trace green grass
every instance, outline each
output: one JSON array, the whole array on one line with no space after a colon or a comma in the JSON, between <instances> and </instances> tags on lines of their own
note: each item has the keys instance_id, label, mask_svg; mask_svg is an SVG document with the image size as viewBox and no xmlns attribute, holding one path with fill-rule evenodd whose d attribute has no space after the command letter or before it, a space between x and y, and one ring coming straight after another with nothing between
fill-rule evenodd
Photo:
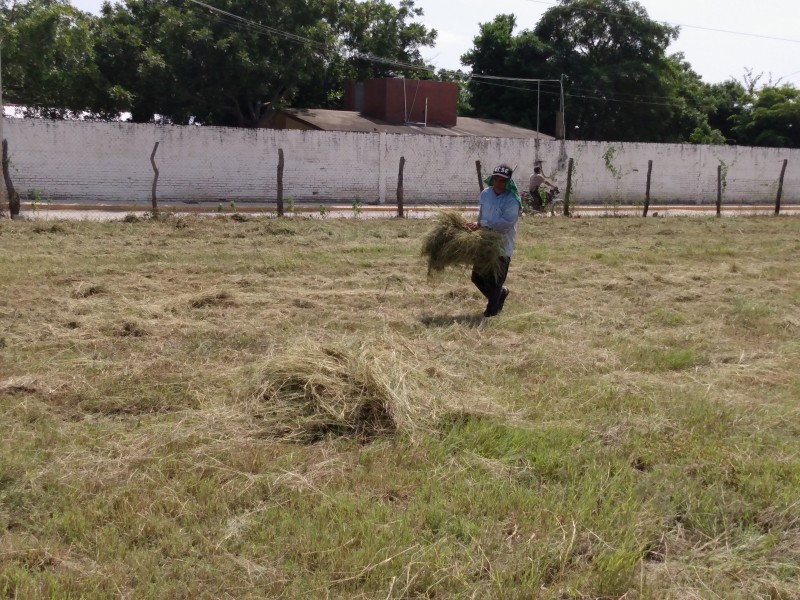
<instances>
[{"instance_id":1,"label":"green grass","mask_svg":"<svg viewBox=\"0 0 800 600\"><path fill-rule=\"evenodd\" d=\"M795 218L524 219L507 283L512 292L501 317L483 320L484 301L470 283L468 269L453 269L430 281L419 249L430 220L174 218L108 223L0 221L0 416L0 597L17 598L653 598L800 598L800 467L798 270L787 267L796 262L800 224ZM276 408L259 393L270 364L292 369L290 359L317 346L340 354L364 347L371 358L361 366L393 388L420 426L366 437L342 428L300 444L275 435Z\"/></svg>"}]
</instances>

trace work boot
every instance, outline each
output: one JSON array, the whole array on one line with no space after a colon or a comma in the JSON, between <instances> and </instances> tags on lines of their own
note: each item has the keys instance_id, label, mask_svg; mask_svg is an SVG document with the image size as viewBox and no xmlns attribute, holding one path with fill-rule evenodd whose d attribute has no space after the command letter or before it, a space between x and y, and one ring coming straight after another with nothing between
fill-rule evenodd
<instances>
[{"instance_id":1,"label":"work boot","mask_svg":"<svg viewBox=\"0 0 800 600\"><path fill-rule=\"evenodd\" d=\"M497 311L497 314L501 312L504 306L507 296L508 298L509 292L510 294L509 289L504 287L501 293L501 294Z\"/></svg>"}]
</instances>

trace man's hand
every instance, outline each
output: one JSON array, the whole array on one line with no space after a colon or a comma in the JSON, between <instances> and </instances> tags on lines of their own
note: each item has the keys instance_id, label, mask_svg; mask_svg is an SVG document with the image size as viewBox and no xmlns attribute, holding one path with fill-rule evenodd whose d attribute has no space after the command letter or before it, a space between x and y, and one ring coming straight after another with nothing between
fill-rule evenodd
<instances>
[{"instance_id":1,"label":"man's hand","mask_svg":"<svg viewBox=\"0 0 800 600\"><path fill-rule=\"evenodd\" d=\"M466 225L467 229L471 231L475 231L480 228L480 226L478 222L467 222Z\"/></svg>"}]
</instances>

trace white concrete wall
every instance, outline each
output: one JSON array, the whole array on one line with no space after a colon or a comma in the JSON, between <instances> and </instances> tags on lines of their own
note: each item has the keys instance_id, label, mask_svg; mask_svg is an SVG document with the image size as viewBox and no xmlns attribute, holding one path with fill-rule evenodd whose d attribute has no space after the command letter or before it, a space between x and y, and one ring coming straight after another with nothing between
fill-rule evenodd
<instances>
[{"instance_id":1,"label":"white concrete wall","mask_svg":"<svg viewBox=\"0 0 800 600\"><path fill-rule=\"evenodd\" d=\"M10 149L13 181L19 193L31 198L36 190L44 200L105 200L149 204L153 178L150 157L155 142L160 142L155 161L159 169L158 200L201 201L275 200L278 148L285 150L284 198L293 197L296 202L377 200L395 203L400 156L405 156L404 193L405 203L474 203L479 190L475 162L480 160L484 174L499 161L518 167L514 178L525 189L536 157L544 161L545 172L565 188L567 158L574 158L573 197L578 204L643 201L648 160L654 160L651 194L652 203L681 202L712 204L716 201L717 165L726 167L724 203L774 202L783 159L789 159L784 186L784 203L800 203L800 150L733 147L592 142L567 142L508 139L301 131L249 130L225 128L5 119L4 130Z\"/></svg>"}]
</instances>

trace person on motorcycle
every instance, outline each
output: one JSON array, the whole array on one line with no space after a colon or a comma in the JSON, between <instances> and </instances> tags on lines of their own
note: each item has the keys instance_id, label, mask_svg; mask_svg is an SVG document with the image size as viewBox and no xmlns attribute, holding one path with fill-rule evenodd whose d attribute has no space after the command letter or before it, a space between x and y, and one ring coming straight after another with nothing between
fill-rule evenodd
<instances>
[{"instance_id":1,"label":"person on motorcycle","mask_svg":"<svg viewBox=\"0 0 800 600\"><path fill-rule=\"evenodd\" d=\"M529 189L534 209L539 211L543 209L543 199L539 192L539 190L543 185L549 187L553 191L557 193L559 191L557 186L549 179L543 175L540 163L534 167L534 172L531 176L529 182Z\"/></svg>"}]
</instances>

